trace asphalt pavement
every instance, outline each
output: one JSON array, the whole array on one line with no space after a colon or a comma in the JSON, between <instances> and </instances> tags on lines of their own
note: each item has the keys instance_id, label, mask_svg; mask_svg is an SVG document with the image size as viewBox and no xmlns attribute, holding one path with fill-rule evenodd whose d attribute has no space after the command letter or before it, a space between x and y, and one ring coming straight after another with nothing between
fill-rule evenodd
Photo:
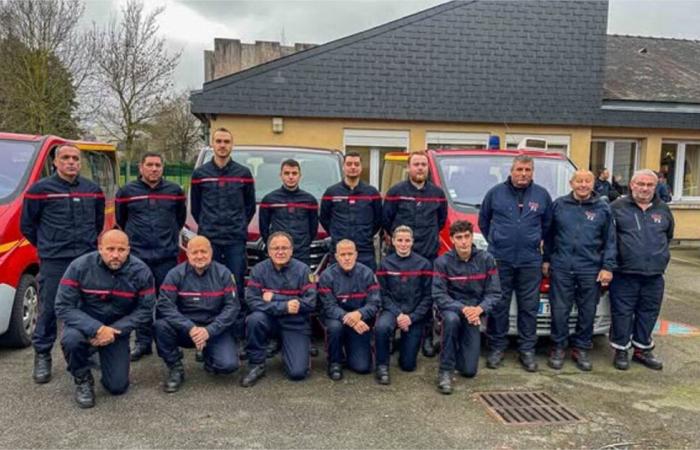
<instances>
[{"instance_id":1,"label":"asphalt pavement","mask_svg":"<svg viewBox=\"0 0 700 450\"><path fill-rule=\"evenodd\" d=\"M31 379L33 350L0 349L0 448L501 448L700 448L700 336L700 316L700 249L676 249L667 275L667 290L656 340L658 353L665 361L664 371L656 372L635 364L626 373L613 369L605 336L597 336L593 353L594 371L582 374L569 359L561 372L546 368L547 341L542 339L538 348L540 371L532 375L519 368L514 351L508 353L504 367L496 371L487 369L482 357L479 374L473 380L455 376L455 392L450 396L440 395L435 388L437 360L420 357L417 372L401 373L393 360L391 386L378 386L371 375L362 376L346 372L342 382L333 382L326 377L324 354L314 358L311 379L294 383L283 378L279 356L268 362L268 376L248 390L237 385L241 373L217 377L204 372L191 351L185 352L186 382L177 394L164 394L161 388L165 370L161 360L154 354L132 365L130 390L124 396L112 397L98 385L96 408L81 411L72 400L74 387L58 347L54 351L54 379L47 385L35 385ZM490 415L475 394L488 391L544 391L580 415L582 422L553 425L504 425Z\"/></svg>"}]
</instances>

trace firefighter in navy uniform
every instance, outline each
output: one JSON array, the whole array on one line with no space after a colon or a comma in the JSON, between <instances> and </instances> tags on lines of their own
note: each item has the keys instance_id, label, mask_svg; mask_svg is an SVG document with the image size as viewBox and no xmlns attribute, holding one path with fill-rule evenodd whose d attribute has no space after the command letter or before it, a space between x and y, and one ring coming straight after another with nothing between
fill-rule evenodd
<instances>
[{"instance_id":1,"label":"firefighter in navy uniform","mask_svg":"<svg viewBox=\"0 0 700 450\"><path fill-rule=\"evenodd\" d=\"M75 400L81 408L91 408L95 405L94 382L90 369L89 355L93 346L98 349L102 376L101 381L106 390L114 395L124 394L129 387L129 338L131 332L147 322L151 316L155 297L153 277L147 266L136 257L129 255L128 237L121 230L109 230L100 238L99 251L86 254L72 261L61 280L56 300L56 314L63 323L61 343L67 363L67 370L73 375L76 385Z\"/></svg>"},{"instance_id":2,"label":"firefighter in navy uniform","mask_svg":"<svg viewBox=\"0 0 700 450\"><path fill-rule=\"evenodd\" d=\"M212 135L213 159L195 170L192 175L190 194L192 216L198 225L198 234L207 237L211 243L214 260L226 266L235 276L238 300L244 302L244 279L246 268L246 257L247 227L255 214L256 206L254 180L249 169L231 159L231 154L233 147L233 136L226 128L218 128ZM234 332L237 338L242 340L244 332L245 309L242 303L241 309L234 325Z\"/></svg>"},{"instance_id":3,"label":"firefighter in navy uniform","mask_svg":"<svg viewBox=\"0 0 700 450\"><path fill-rule=\"evenodd\" d=\"M387 235L391 235L396 227L400 225L407 225L413 230L414 238L413 252L417 253L427 259L432 263L437 256L439 245L439 233L446 223L447 215L447 201L443 191L428 180L429 167L427 155L423 152L414 152L409 155L407 164L409 179L398 183L389 190L385 197L383 213L383 223ZM425 337L422 350L425 357L435 357L435 347L433 343L433 312L431 304L431 311L427 318L425 325Z\"/></svg>"},{"instance_id":4,"label":"firefighter in navy uniform","mask_svg":"<svg viewBox=\"0 0 700 450\"><path fill-rule=\"evenodd\" d=\"M376 366L376 381L381 384L390 384L389 368L390 358L390 344L394 337L397 326L401 331L401 338L399 348L399 367L404 371L415 371L417 363L417 358L426 318L431 311L432 301L432 264L426 259L412 251L413 241L413 233L410 227L402 225L394 229L392 240L393 251L382 260L376 274L381 287L382 311L377 320L375 328Z\"/></svg>"},{"instance_id":5,"label":"firefighter in navy uniform","mask_svg":"<svg viewBox=\"0 0 700 450\"><path fill-rule=\"evenodd\" d=\"M292 258L294 245L292 236L284 232L278 231L270 235L267 242L267 249L269 258L259 263L252 269L246 290L246 299L250 312L247 318L247 346L249 366L248 373L241 380L242 387L250 387L265 375L265 360L268 341L272 335L279 336L282 347L282 358L286 375L291 380L302 380L309 375L310 363L311 321L310 314L314 312L316 307L316 292L309 267L301 261Z\"/></svg>"},{"instance_id":6,"label":"firefighter in navy uniform","mask_svg":"<svg viewBox=\"0 0 700 450\"><path fill-rule=\"evenodd\" d=\"M365 374L370 372L372 368L371 339L371 328L381 303L380 287L372 270L357 261L358 256L355 244L349 240L341 240L336 245L335 257L337 262L324 271L320 278L318 291L322 305L322 313L326 336L328 359L328 376L335 381L342 379L342 360L346 361L348 368L358 373Z\"/></svg>"},{"instance_id":7,"label":"firefighter in navy uniform","mask_svg":"<svg viewBox=\"0 0 700 450\"><path fill-rule=\"evenodd\" d=\"M579 170L574 173L570 181L572 192L555 200L552 206L552 223L549 235L545 238L543 274L550 276L551 336L553 343L548 362L551 368L558 370L563 367L567 346L572 345L571 356L580 370L587 371L593 370L589 352L593 346L592 340L595 315L600 295L600 288L610 284L615 263L615 231L608 201L594 191L594 176L589 170ZM578 311L575 332L569 337L569 319L574 303Z\"/></svg>"},{"instance_id":8,"label":"firefighter in navy uniform","mask_svg":"<svg viewBox=\"0 0 700 450\"><path fill-rule=\"evenodd\" d=\"M328 188L323 195L320 210L320 221L323 227L330 235L332 242L332 252L335 253L335 247L340 240L347 239L355 243L358 254L358 261L374 271L376 267L374 237L380 230L382 225L382 205L381 196L376 188L360 180L362 169L362 162L359 153L349 152L344 155L343 169L344 177L342 181Z\"/></svg>"},{"instance_id":9,"label":"firefighter in navy uniform","mask_svg":"<svg viewBox=\"0 0 700 450\"><path fill-rule=\"evenodd\" d=\"M663 362L653 354L654 344L652 333L660 311L664 289L663 274L670 260L669 246L674 230L674 218L668 206L655 193L657 175L647 168L634 173L629 186L632 195L620 198L611 204L617 236L617 263L610 289L611 316L610 345L615 349L614 366L622 371L629 368L628 350L633 347L633 360L655 370L662 370Z\"/></svg>"},{"instance_id":10,"label":"firefighter in navy uniform","mask_svg":"<svg viewBox=\"0 0 700 450\"><path fill-rule=\"evenodd\" d=\"M534 160L528 155L519 155L514 158L508 179L490 189L485 196L479 212L479 228L489 243L489 250L497 260L503 300L492 311L487 322L487 333L490 349L487 359L487 368L496 369L501 365L508 344L509 312L512 296L515 292L518 312L517 321L519 362L526 371L533 372L538 370L535 352L537 337L537 317L539 309L539 289L542 277L542 262L541 243L548 233L551 222L551 198L546 189L533 182Z\"/></svg>"},{"instance_id":11,"label":"firefighter in navy uniform","mask_svg":"<svg viewBox=\"0 0 700 450\"><path fill-rule=\"evenodd\" d=\"M297 160L289 159L282 162L280 177L283 183L282 187L267 194L260 203L259 216L259 223L260 233L264 242L268 242L270 235L277 231L284 231L290 234L294 243L294 258L310 266L310 247L318 231L318 202L311 194L299 188L301 177L301 169Z\"/></svg>"},{"instance_id":12,"label":"firefighter in navy uniform","mask_svg":"<svg viewBox=\"0 0 700 450\"><path fill-rule=\"evenodd\" d=\"M60 280L70 263L76 258L97 249L97 238L103 228L105 203L103 191L94 183L80 176L81 158L79 149L70 144L63 144L56 149L54 158L55 174L40 180L30 187L25 195L21 217L21 231L28 241L37 248L40 261L40 270L37 279L39 286L39 313L32 339L35 352L33 378L36 383L48 383L51 378L51 353L57 334L55 299Z\"/></svg>"},{"instance_id":13,"label":"firefighter in navy uniform","mask_svg":"<svg viewBox=\"0 0 700 450\"><path fill-rule=\"evenodd\" d=\"M438 376L438 390L444 394L450 394L452 390L451 374L456 368L464 377L471 378L477 374L480 349L480 327L483 316L491 311L502 300L498 272L495 260L492 255L485 251L477 249L473 244L473 227L470 222L461 220L452 224L450 228L450 239L455 248L436 259L434 264L433 295L442 319L442 346Z\"/></svg>"},{"instance_id":14,"label":"firefighter in navy uniform","mask_svg":"<svg viewBox=\"0 0 700 450\"><path fill-rule=\"evenodd\" d=\"M180 186L163 178L164 165L161 154L149 152L143 155L139 167L140 177L124 186L117 192L115 200L116 208L116 221L129 237L132 254L138 257L148 265L154 275L156 294L168 272L177 265L177 258L179 250L179 233L186 220L186 198ZM136 330L136 343L131 353L131 361L138 361L142 356L152 354L152 322Z\"/></svg>"},{"instance_id":15,"label":"firefighter in navy uniform","mask_svg":"<svg viewBox=\"0 0 700 450\"><path fill-rule=\"evenodd\" d=\"M187 243L187 261L178 265L167 274L161 288L156 307L157 317L154 326L156 343L158 354L166 364L168 372L164 385L164 391L170 393L178 391L184 379L184 370L180 347L194 348L202 353L205 371L215 374L229 374L235 372L239 366L238 349L231 329L239 312L240 306L236 293L234 278L229 270L222 264L212 261L212 247L208 239L202 236L196 236Z\"/></svg>"}]
</instances>

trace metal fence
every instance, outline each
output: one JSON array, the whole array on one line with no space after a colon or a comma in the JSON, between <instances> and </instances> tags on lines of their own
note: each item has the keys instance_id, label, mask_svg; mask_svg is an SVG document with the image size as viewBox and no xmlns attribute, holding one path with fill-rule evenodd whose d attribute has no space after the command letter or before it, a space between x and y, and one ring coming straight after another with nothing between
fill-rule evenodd
<instances>
[{"instance_id":1,"label":"metal fence","mask_svg":"<svg viewBox=\"0 0 700 450\"><path fill-rule=\"evenodd\" d=\"M191 176L194 168L194 164L181 162L170 162L165 164L164 173L164 178L177 184L183 187L186 192L190 185ZM119 185L122 186L130 181L135 180L139 176L138 161L132 161L128 171L126 161L120 161L120 170Z\"/></svg>"}]
</instances>

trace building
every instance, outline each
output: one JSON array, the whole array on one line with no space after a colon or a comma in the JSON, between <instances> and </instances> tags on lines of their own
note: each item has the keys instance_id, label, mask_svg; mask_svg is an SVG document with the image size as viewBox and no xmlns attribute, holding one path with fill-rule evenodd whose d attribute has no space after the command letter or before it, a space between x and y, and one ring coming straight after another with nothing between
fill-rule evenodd
<instances>
[{"instance_id":1,"label":"building","mask_svg":"<svg viewBox=\"0 0 700 450\"><path fill-rule=\"evenodd\" d=\"M390 151L445 147L485 147L490 136L499 136L503 146L514 147L525 136L544 137L550 150L565 152L577 166L595 169L608 166L624 186L635 169L646 167L667 172L674 197L672 208L677 220L676 236L680 239L700 239L700 41L607 35L608 3L601 1L475 1L449 2L353 35L299 52L208 82L191 96L192 111L212 128L224 126L232 130L238 144L301 145L359 151L371 165L367 180L379 186L383 153Z\"/></svg>"}]
</instances>

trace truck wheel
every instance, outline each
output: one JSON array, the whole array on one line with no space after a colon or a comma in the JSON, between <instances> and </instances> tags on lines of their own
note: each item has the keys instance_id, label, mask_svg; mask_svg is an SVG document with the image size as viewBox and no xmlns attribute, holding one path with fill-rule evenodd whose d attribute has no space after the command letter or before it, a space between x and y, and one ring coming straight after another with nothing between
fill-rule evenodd
<instances>
[{"instance_id":1,"label":"truck wheel","mask_svg":"<svg viewBox=\"0 0 700 450\"><path fill-rule=\"evenodd\" d=\"M8 330L0 339L0 343L4 346L20 348L28 347L31 343L31 338L36 324L38 313L38 286L35 277L29 274L26 274L21 277L15 296Z\"/></svg>"}]
</instances>

